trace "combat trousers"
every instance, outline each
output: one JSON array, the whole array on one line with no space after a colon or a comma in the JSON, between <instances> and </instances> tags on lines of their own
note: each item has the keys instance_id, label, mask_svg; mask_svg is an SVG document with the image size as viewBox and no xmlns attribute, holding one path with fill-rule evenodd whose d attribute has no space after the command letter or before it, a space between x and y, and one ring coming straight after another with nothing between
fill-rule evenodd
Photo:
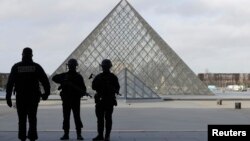
<instances>
[{"instance_id":1,"label":"combat trousers","mask_svg":"<svg viewBox=\"0 0 250 141\"><path fill-rule=\"evenodd\" d=\"M62 107L63 105L63 130L65 131L69 131L70 127L70 118L71 111L72 109L74 118L75 124L75 126L77 131L82 130L80 129L84 127L83 126L80 115L80 101L82 100L78 99L73 99L75 100L69 99L64 99L63 102Z\"/></svg>"},{"instance_id":2,"label":"combat trousers","mask_svg":"<svg viewBox=\"0 0 250 141\"><path fill-rule=\"evenodd\" d=\"M17 111L18 117L18 126L19 130L18 131L18 137L20 140L24 140L28 137L30 140L34 140L38 139L37 128L37 113L38 103L40 102L34 101L21 100L17 99L16 104ZM26 124L28 118L29 126L28 134L27 136L26 129L27 131Z\"/></svg>"},{"instance_id":3,"label":"combat trousers","mask_svg":"<svg viewBox=\"0 0 250 141\"><path fill-rule=\"evenodd\" d=\"M105 133L106 135L104 136L109 136L111 132L112 128L112 118L113 108L114 110L113 105L106 106L104 103L104 105L102 104L97 104L96 106L96 110L95 110L97 118L97 126L98 134L102 136L103 136L104 129L104 125L105 125L106 133Z\"/></svg>"}]
</instances>

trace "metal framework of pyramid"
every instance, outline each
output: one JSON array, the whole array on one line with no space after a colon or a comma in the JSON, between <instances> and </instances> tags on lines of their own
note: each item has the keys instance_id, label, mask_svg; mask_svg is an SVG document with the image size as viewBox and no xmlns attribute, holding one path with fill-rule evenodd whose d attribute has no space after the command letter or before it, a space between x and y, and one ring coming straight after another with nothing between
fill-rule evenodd
<instances>
[{"instance_id":1,"label":"metal framework of pyramid","mask_svg":"<svg viewBox=\"0 0 250 141\"><path fill-rule=\"evenodd\" d=\"M91 86L92 80L87 78L92 74L96 74L100 73L100 68L99 64L103 59L107 58L111 60L113 64L112 71L115 75L122 74L122 71L130 72L126 74L132 74L136 79L127 78L123 78L125 81L120 80L122 94L130 98L154 98L158 96L155 94L172 95L208 95L212 94L206 86L199 79L195 74L170 47L137 12L126 0L121 0L115 7L101 22L58 68L52 75L59 73L64 72L67 61L71 58L74 58L78 60L79 66L78 70L84 78L88 92L92 91ZM52 90L56 90L56 85L52 83ZM123 77L128 77L128 75L124 75Z\"/></svg>"}]
</instances>

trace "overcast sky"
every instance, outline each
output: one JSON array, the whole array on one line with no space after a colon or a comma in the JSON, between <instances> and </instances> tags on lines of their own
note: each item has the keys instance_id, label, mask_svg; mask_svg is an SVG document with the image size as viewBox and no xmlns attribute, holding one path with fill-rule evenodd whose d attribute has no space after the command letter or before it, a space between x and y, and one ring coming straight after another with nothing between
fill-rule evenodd
<instances>
[{"instance_id":1,"label":"overcast sky","mask_svg":"<svg viewBox=\"0 0 250 141\"><path fill-rule=\"evenodd\" d=\"M203 73L207 71L214 73L250 73L250 0L127 0L183 60L195 73ZM13 64L21 60L21 53L23 48L27 46L32 47L34 54L33 60L42 65L45 71L50 75L87 36L115 6L121 0L0 0L0 72L9 72Z\"/></svg>"}]
</instances>

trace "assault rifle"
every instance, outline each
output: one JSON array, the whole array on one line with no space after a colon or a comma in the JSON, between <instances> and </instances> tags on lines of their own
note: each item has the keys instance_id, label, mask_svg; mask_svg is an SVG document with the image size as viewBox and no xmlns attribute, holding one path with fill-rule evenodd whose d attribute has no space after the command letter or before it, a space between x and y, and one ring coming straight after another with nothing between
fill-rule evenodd
<instances>
[{"instance_id":1,"label":"assault rifle","mask_svg":"<svg viewBox=\"0 0 250 141\"><path fill-rule=\"evenodd\" d=\"M80 95L82 96L87 96L91 98L93 97L88 93L84 91L80 88L72 83L72 82L67 81L65 82L58 87L58 90L61 90L62 89L62 85L66 85L72 88L82 94Z\"/></svg>"}]
</instances>

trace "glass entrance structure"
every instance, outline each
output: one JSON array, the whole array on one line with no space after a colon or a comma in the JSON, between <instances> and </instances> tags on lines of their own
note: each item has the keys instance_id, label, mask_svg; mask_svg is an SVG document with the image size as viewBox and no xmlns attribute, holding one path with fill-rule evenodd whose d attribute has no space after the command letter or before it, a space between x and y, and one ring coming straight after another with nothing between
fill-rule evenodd
<instances>
[{"instance_id":1,"label":"glass entrance structure","mask_svg":"<svg viewBox=\"0 0 250 141\"><path fill-rule=\"evenodd\" d=\"M121 87L122 93L126 98L155 98L159 97L158 94L167 95L209 95L213 93L205 86L195 74L172 49L139 14L126 0L121 0L114 8L101 22L58 68L52 75L65 71L66 62L71 58L77 59L79 63L78 71L83 75L88 91L92 91L91 86L92 80L87 78L92 74L98 74L100 71L99 63L106 58L110 59L113 63L112 72L118 75ZM56 90L56 86L52 82L52 90Z\"/></svg>"}]
</instances>

